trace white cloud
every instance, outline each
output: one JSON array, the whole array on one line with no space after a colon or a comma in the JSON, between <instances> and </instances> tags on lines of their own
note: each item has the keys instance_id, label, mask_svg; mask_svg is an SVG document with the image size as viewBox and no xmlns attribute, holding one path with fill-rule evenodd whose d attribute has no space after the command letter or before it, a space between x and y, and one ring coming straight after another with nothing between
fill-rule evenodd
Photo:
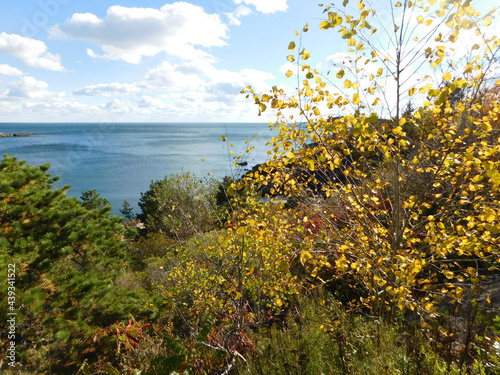
<instances>
[{"instance_id":1,"label":"white cloud","mask_svg":"<svg viewBox=\"0 0 500 375\"><path fill-rule=\"evenodd\" d=\"M287 62L285 63L279 67L279 71L284 74L288 71L290 70L291 71L294 73L296 73L298 68L297 65L297 64L291 62Z\"/></svg>"},{"instance_id":2,"label":"white cloud","mask_svg":"<svg viewBox=\"0 0 500 375\"><path fill-rule=\"evenodd\" d=\"M242 24L241 23L240 18L246 16L247 16L253 13L251 9L248 7L244 5L240 5L236 7L234 11L224 13L225 16L227 16L230 24L238 26Z\"/></svg>"},{"instance_id":3,"label":"white cloud","mask_svg":"<svg viewBox=\"0 0 500 375\"><path fill-rule=\"evenodd\" d=\"M285 11L288 9L287 0L233 0L237 4L245 4L254 6L258 12L267 13L273 13L281 11Z\"/></svg>"},{"instance_id":4,"label":"white cloud","mask_svg":"<svg viewBox=\"0 0 500 375\"><path fill-rule=\"evenodd\" d=\"M190 62L180 65L164 62L160 65L152 69L145 74L144 78L140 80L137 84L140 87L147 90L157 90L170 92L189 89L191 90L200 88L205 84L205 80L201 77L204 73L204 61L198 62Z\"/></svg>"},{"instance_id":5,"label":"white cloud","mask_svg":"<svg viewBox=\"0 0 500 375\"><path fill-rule=\"evenodd\" d=\"M197 90L205 92L210 89L212 93L218 86L217 92L236 95L244 88L248 85L252 85L257 90L266 90L270 87L267 81L274 79L274 75L263 71L252 69L243 69L239 71L232 71L224 69L218 69L208 62L201 60L187 62L180 64L173 64L165 62L147 72L143 78L134 84L139 87L147 91L155 91L167 93Z\"/></svg>"},{"instance_id":6,"label":"white cloud","mask_svg":"<svg viewBox=\"0 0 500 375\"><path fill-rule=\"evenodd\" d=\"M90 85L78 90L73 92L74 95L97 96L110 96L127 94L131 94L140 92L140 88L133 84L111 83L109 84L104 84Z\"/></svg>"},{"instance_id":7,"label":"white cloud","mask_svg":"<svg viewBox=\"0 0 500 375\"><path fill-rule=\"evenodd\" d=\"M149 96L142 96L136 103L138 107L138 108L145 109L161 109L166 108L166 104L163 100Z\"/></svg>"},{"instance_id":8,"label":"white cloud","mask_svg":"<svg viewBox=\"0 0 500 375\"><path fill-rule=\"evenodd\" d=\"M115 116L113 121L161 121L166 118L172 121L266 121L267 119L256 117L258 112L251 99L247 99L239 92L250 83L257 91L266 92L271 88L268 82L275 78L272 74L254 69L243 69L239 71L232 71L224 69L218 69L206 60L199 61L189 61L179 64L165 62L145 73L141 79L130 83L113 83L88 86L74 92L80 95L105 96L131 94L130 96L122 96L99 105L94 115L105 116Z\"/></svg>"},{"instance_id":9,"label":"white cloud","mask_svg":"<svg viewBox=\"0 0 500 375\"><path fill-rule=\"evenodd\" d=\"M109 8L105 17L101 18L89 13L81 14L74 14L66 23L57 25L50 29L51 36L57 38L83 40L98 46L103 50L102 55L89 48L88 53L91 57L112 60L121 60L131 63L139 63L144 56L154 56L163 52L186 59L212 58L203 48L225 45L228 29L217 14L206 14L202 7L184 2L176 2L171 4L167 4L159 9L149 8L137 8L118 6L113 6Z\"/></svg>"},{"instance_id":10,"label":"white cloud","mask_svg":"<svg viewBox=\"0 0 500 375\"><path fill-rule=\"evenodd\" d=\"M0 75L13 76L21 76L25 74L20 70L16 68L6 64L0 64Z\"/></svg>"},{"instance_id":11,"label":"white cloud","mask_svg":"<svg viewBox=\"0 0 500 375\"><path fill-rule=\"evenodd\" d=\"M352 59L352 54L351 57L348 53L342 52L337 52L333 54L328 56L327 56L324 62L320 62L317 67L319 69L344 68L348 68L352 65L348 61Z\"/></svg>"},{"instance_id":12,"label":"white cloud","mask_svg":"<svg viewBox=\"0 0 500 375\"><path fill-rule=\"evenodd\" d=\"M3 31L0 35L0 53L12 56L18 59L24 66L52 71L65 71L65 69L61 63L60 56L48 52L48 48L44 42L14 34L8 34Z\"/></svg>"},{"instance_id":13,"label":"white cloud","mask_svg":"<svg viewBox=\"0 0 500 375\"><path fill-rule=\"evenodd\" d=\"M7 97L21 98L26 99L39 99L49 97L52 95L48 90L48 85L46 82L37 80L36 78L29 76L24 76L26 77L21 77L18 81L14 82L9 85L9 89L7 93Z\"/></svg>"},{"instance_id":14,"label":"white cloud","mask_svg":"<svg viewBox=\"0 0 500 375\"><path fill-rule=\"evenodd\" d=\"M133 111L134 109L130 104L119 99L113 99L113 100L102 105L98 107L106 112L112 111L111 112L125 113L129 113Z\"/></svg>"}]
</instances>

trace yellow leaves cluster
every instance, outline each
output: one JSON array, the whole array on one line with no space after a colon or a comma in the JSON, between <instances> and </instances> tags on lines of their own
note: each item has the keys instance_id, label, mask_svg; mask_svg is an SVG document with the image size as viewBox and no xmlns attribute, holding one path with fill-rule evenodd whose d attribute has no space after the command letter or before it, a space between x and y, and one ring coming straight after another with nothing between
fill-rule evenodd
<instances>
[{"instance_id":1,"label":"yellow leaves cluster","mask_svg":"<svg viewBox=\"0 0 500 375\"><path fill-rule=\"evenodd\" d=\"M443 277L450 280L472 277L460 263L445 262L455 253L463 257L498 259L500 167L498 157L500 151L492 134L498 121L499 105L493 104L485 110L466 101L449 104L456 90L478 88L484 80L480 59L469 62L460 73L453 64L442 75L445 86L437 89L427 78L404 91L411 97L420 94L426 97L424 106L410 114L383 122L371 107L380 104L380 98L366 99L380 87L377 78L392 76L391 60L379 51L365 52L366 44L360 29L373 30L368 22L372 13L361 0L357 17L329 11L326 18L318 24L321 29L336 29L347 44L359 57L334 73L339 88L347 91L342 93L329 89L319 74L307 65L297 66L297 74L306 76L299 84L298 96L288 96L276 89L261 98L260 103L269 103L278 112L279 120L276 127L281 132L272 142L272 160L254 180L272 187L272 192L295 198L304 205L275 215L297 224L280 231L276 242L294 254L295 260L313 280L325 280L325 274L336 279L349 274L371 294L362 302L374 308L416 308L429 311L435 310L433 278ZM435 34L438 46L424 50L424 55L436 69L452 50L447 43L458 40L460 28L471 28L467 14L476 16L472 9L463 12L453 3L448 9L438 8L437 16L451 15L445 21L453 28L448 35ZM431 26L434 17L433 1L397 2L396 7L419 7L417 22L423 26ZM311 198L311 188L318 184L318 176L332 179L322 186L320 193L324 200L319 202ZM310 57L309 51L303 50L295 56L287 56L289 62ZM298 113L297 123L283 113L293 109ZM368 75L363 67L384 62L384 68L370 69ZM456 288L448 286L445 292L451 296L460 296ZM344 115L340 119L328 118L331 109ZM337 173L342 168L343 182L334 181L333 172ZM280 258L281 269L286 269L290 259ZM316 231L312 218L316 218L322 230ZM424 297L417 299L412 290L419 290ZM347 106L352 107L354 115L345 115ZM275 224L262 221L261 225L275 228ZM251 222L238 235L246 235ZM367 88L360 83L367 78L370 84ZM278 294L276 301L283 301L283 296ZM296 48L295 43L288 46L291 51Z\"/></svg>"}]
</instances>

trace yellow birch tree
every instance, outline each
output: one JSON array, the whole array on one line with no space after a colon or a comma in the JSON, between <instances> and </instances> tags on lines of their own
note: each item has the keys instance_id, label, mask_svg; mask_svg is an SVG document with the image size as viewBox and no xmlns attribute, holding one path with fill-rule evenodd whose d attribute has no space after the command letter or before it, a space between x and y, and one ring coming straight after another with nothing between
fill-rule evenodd
<instances>
[{"instance_id":1,"label":"yellow birch tree","mask_svg":"<svg viewBox=\"0 0 500 375\"><path fill-rule=\"evenodd\" d=\"M276 86L269 93L257 94L250 86L245 90L264 112L268 107L276 111L278 136L272 140L271 160L247 175L247 181L265 188L269 194L286 197L297 205L295 214L305 222L315 217L317 229L300 237L303 246L301 260L314 280L347 280L350 287L359 291L358 303L387 320L393 319L397 310L410 310L425 314L436 312L438 302L445 296L458 301L464 296L464 283L477 286L499 266L500 220L499 202L500 174L498 120L500 104L490 101L487 108L482 105L484 92L500 85L491 78L498 65L499 39L487 33L496 9L483 14L473 8L471 1L446 1L424 0L391 2L384 23L368 1L345 2L341 5L324 6L324 18L318 25L325 32L338 32L349 48L347 63L325 74L307 63L312 55L297 42L291 42L288 48L296 53L286 58L297 63L297 72L287 71L286 76L296 78L299 85L296 95L290 96ZM476 39L467 55L460 56L461 47ZM307 25L297 36L309 31ZM419 106L413 110L410 102Z\"/></svg>"}]
</instances>

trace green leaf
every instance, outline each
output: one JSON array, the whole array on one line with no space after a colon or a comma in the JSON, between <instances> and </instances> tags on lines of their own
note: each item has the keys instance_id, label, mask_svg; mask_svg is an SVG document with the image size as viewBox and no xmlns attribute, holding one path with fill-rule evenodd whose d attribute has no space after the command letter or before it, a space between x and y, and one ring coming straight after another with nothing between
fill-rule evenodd
<instances>
[{"instance_id":1,"label":"green leaf","mask_svg":"<svg viewBox=\"0 0 500 375\"><path fill-rule=\"evenodd\" d=\"M377 123L379 119L379 116L375 113L371 113L369 117L367 119L368 122L371 123Z\"/></svg>"},{"instance_id":2,"label":"green leaf","mask_svg":"<svg viewBox=\"0 0 500 375\"><path fill-rule=\"evenodd\" d=\"M169 357L163 356L157 356L152 358L149 363L150 367L144 375L168 374L172 373L174 371L178 370L180 366L183 362L185 357L184 355L174 355Z\"/></svg>"}]
</instances>

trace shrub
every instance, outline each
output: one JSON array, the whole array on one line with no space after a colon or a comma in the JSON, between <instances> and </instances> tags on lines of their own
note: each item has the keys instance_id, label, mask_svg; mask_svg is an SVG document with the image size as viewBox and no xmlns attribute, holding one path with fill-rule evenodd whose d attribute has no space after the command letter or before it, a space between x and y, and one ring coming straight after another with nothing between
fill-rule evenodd
<instances>
[{"instance_id":1,"label":"shrub","mask_svg":"<svg viewBox=\"0 0 500 375\"><path fill-rule=\"evenodd\" d=\"M214 181L201 180L188 173L180 175L176 174L168 176L161 180L157 180L152 182L148 191L141 194L139 206L143 212L137 216L144 224L148 233L155 232L162 233L170 237L180 240L186 239L194 234L211 230L218 227L220 223L217 213L215 198L217 185Z\"/></svg>"}]
</instances>

